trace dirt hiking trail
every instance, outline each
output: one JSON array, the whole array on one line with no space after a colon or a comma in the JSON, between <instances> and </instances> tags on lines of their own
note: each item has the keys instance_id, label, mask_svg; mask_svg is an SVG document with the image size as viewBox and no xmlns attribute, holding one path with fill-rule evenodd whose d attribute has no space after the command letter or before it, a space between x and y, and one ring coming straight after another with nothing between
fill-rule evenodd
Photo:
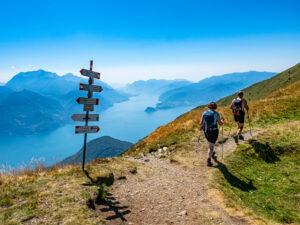
<instances>
[{"instance_id":1,"label":"dirt hiking trail","mask_svg":"<svg viewBox=\"0 0 300 225\"><path fill-rule=\"evenodd\" d=\"M200 145L200 151L197 158L196 166L192 166L194 152L191 151L187 159L190 166L186 166L185 163L173 162L166 159L159 159L148 155L138 159L134 158L126 159L138 162L137 174L128 176L122 180L117 180L114 184L107 197L105 203L97 205L96 209L105 220L107 225L114 224L134 224L138 225L177 224L183 225L184 224L198 225L203 224L251 224L246 218L236 215L230 215L215 201L214 197L209 197L209 170L217 170L218 166L222 166L222 163L213 161L214 167L206 167L207 151L207 142L202 141ZM236 148L233 138L229 138L223 145L224 152L224 156L232 151ZM217 145L216 149L218 160L221 160L221 145ZM251 138L250 133L243 133L246 140ZM192 142L191 146L194 150L197 142Z\"/></svg>"}]
</instances>

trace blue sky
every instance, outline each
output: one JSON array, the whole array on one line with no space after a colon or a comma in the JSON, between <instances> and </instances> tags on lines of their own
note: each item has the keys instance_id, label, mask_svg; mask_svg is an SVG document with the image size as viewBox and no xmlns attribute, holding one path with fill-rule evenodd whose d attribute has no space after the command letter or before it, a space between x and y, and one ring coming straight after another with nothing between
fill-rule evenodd
<instances>
[{"instance_id":1,"label":"blue sky","mask_svg":"<svg viewBox=\"0 0 300 225\"><path fill-rule=\"evenodd\" d=\"M237 0L175 1L154 0L142 1L121 1L115 0L107 1L63 1L49 0L29 1L1 0L0 29L0 81L7 81L18 72L40 69L56 72L61 75L70 72L78 75L81 67L88 67L89 59L94 59L94 66L95 70L102 73L103 80L112 83L124 83L140 79L159 78L173 79L182 78L193 80L199 80L207 76L232 72L254 70L279 72L299 62L300 58L300 1L292 0L275 0L271 1L263 0Z\"/></svg>"}]
</instances>

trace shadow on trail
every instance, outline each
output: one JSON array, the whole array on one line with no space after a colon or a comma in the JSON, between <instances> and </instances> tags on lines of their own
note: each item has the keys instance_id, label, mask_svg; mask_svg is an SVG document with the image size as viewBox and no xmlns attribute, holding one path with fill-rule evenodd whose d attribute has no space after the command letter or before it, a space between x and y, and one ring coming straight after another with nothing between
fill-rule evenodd
<instances>
[{"instance_id":1,"label":"shadow on trail","mask_svg":"<svg viewBox=\"0 0 300 225\"><path fill-rule=\"evenodd\" d=\"M124 217L124 216L132 212L129 209L128 211L128 206L119 206L120 202L116 201L116 200L112 195L111 193L107 193L105 198L101 198L103 197L100 195L98 195L95 201L95 204L100 205L98 206L103 207L99 210L104 213L113 212L113 215L109 216L106 217L107 220L121 219L123 221L127 221ZM124 210L126 211L121 211Z\"/></svg>"},{"instance_id":2,"label":"shadow on trail","mask_svg":"<svg viewBox=\"0 0 300 225\"><path fill-rule=\"evenodd\" d=\"M223 174L225 179L227 180L230 185L239 188L241 191L248 192L251 190L257 190L257 189L253 184L251 179L245 178L249 180L249 182L248 183L242 180L235 176L228 170L226 166L215 158L214 160L217 164L216 168L218 168L222 174Z\"/></svg>"},{"instance_id":3,"label":"shadow on trail","mask_svg":"<svg viewBox=\"0 0 300 225\"><path fill-rule=\"evenodd\" d=\"M251 140L249 140L249 144L253 147L256 153L258 153L259 157L263 159L266 163L273 163L280 160L276 155L275 151L271 148L268 142L267 142L264 144L253 139ZM283 151L284 150L280 148L276 150L278 153L282 153Z\"/></svg>"},{"instance_id":4,"label":"shadow on trail","mask_svg":"<svg viewBox=\"0 0 300 225\"><path fill-rule=\"evenodd\" d=\"M82 185L87 186L97 186L98 188L98 194L95 200L91 199L90 198L87 202L87 206L95 211L98 207L102 213L106 216L105 220L112 220L119 219L122 221L127 221L125 217L123 216L132 212L128 210L128 206L120 206L120 202L115 199L111 193L106 192L105 187L106 186L111 186L114 182L114 177L112 173L108 175L110 176L104 177L99 177L95 180L91 177L87 171L85 170L84 172L87 177L90 181L90 183L85 183Z\"/></svg>"}]
</instances>

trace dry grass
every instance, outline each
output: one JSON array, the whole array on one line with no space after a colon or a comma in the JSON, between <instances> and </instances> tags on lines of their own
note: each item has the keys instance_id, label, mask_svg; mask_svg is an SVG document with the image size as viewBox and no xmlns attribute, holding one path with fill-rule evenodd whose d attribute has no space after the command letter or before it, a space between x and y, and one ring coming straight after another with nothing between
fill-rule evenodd
<instances>
[{"instance_id":1,"label":"dry grass","mask_svg":"<svg viewBox=\"0 0 300 225\"><path fill-rule=\"evenodd\" d=\"M103 191L101 182L113 174L115 179L130 173L136 167L135 163L123 160L122 158L106 159L96 160L92 163L87 165L87 169L92 179L100 183L92 184L85 176L79 166L67 166L60 168L29 170L20 171L17 173L1 173L0 178L0 224L7 224L35 223L44 224L101 224L102 219L97 211L89 208L88 203L95 200Z\"/></svg>"}]
</instances>

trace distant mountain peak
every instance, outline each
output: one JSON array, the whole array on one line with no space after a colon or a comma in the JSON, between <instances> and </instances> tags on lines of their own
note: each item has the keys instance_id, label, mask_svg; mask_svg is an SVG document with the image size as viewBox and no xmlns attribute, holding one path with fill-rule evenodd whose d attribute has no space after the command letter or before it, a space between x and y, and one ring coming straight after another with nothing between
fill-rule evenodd
<instances>
[{"instance_id":1,"label":"distant mountain peak","mask_svg":"<svg viewBox=\"0 0 300 225\"><path fill-rule=\"evenodd\" d=\"M25 72L21 72L16 75L15 75L14 79L16 76L16 78L20 77L24 78L29 77L46 77L55 78L59 76L55 73L43 70L44 69L40 69L38 70Z\"/></svg>"},{"instance_id":2,"label":"distant mountain peak","mask_svg":"<svg viewBox=\"0 0 300 225\"><path fill-rule=\"evenodd\" d=\"M63 77L73 77L76 76L71 73L68 73L62 76Z\"/></svg>"},{"instance_id":3,"label":"distant mountain peak","mask_svg":"<svg viewBox=\"0 0 300 225\"><path fill-rule=\"evenodd\" d=\"M92 140L87 143L87 147L89 150L86 155L86 162L90 162L97 158L113 157L121 154L132 146L133 144L129 142L116 139L109 136L103 136ZM65 159L57 164L58 165L79 164L82 160L82 155L83 149L81 148L77 153Z\"/></svg>"}]
</instances>

